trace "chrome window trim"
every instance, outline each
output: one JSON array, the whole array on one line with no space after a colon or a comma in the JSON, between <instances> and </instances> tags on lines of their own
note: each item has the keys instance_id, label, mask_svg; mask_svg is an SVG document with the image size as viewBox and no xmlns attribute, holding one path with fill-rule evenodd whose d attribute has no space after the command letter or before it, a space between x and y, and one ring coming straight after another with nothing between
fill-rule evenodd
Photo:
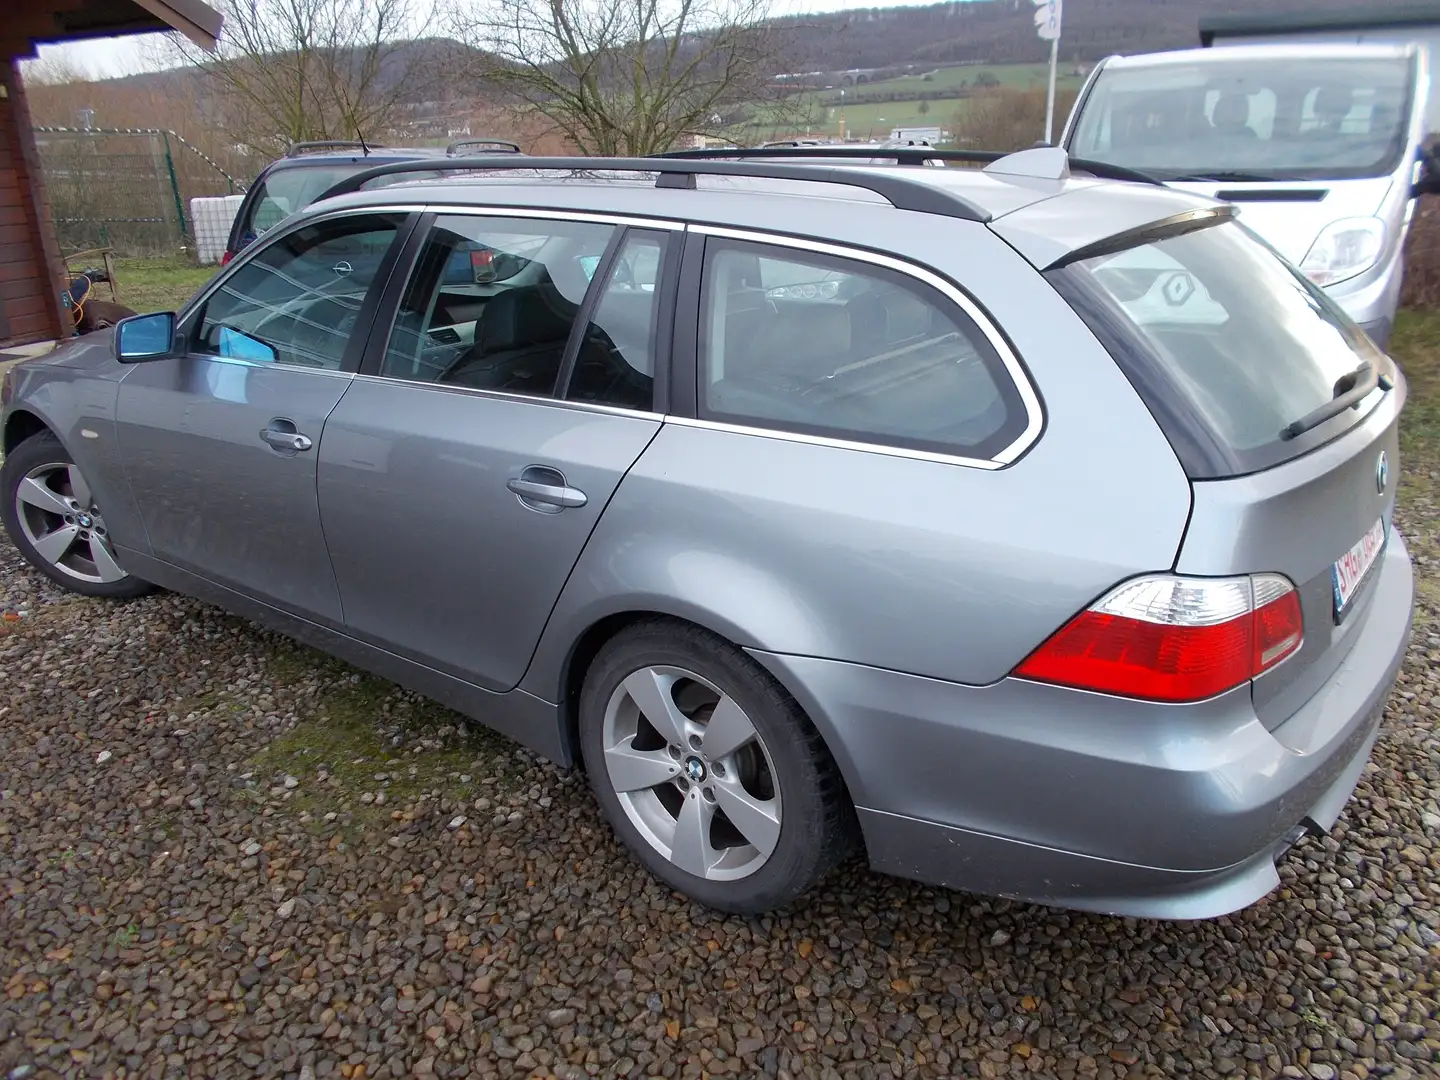
<instances>
[{"instance_id":1,"label":"chrome window trim","mask_svg":"<svg viewBox=\"0 0 1440 1080\"><path fill-rule=\"evenodd\" d=\"M470 216L577 221L609 225L677 231L684 231L687 227L686 223L668 218L651 218L559 208L552 210L527 207L507 207L502 204L489 204L478 206L471 204L435 203L424 206L425 212L449 216Z\"/></svg>"},{"instance_id":2,"label":"chrome window trim","mask_svg":"<svg viewBox=\"0 0 1440 1080\"><path fill-rule=\"evenodd\" d=\"M754 427L704 419L666 415L665 423L680 426L831 448L862 452L949 465L954 465L986 471L1002 469L1006 463L998 460L965 457L961 455L927 451L893 446L882 442L854 441L799 433L777 428Z\"/></svg>"},{"instance_id":3,"label":"chrome window trim","mask_svg":"<svg viewBox=\"0 0 1440 1080\"><path fill-rule=\"evenodd\" d=\"M697 234L794 249L875 265L910 277L934 289L957 305L973 321L1000 358L1019 395L1026 414L1026 425L1016 439L987 459L893 447L881 442L855 441L803 435L776 429L729 424L715 421L703 421L707 426L751 434L779 434L796 441L856 449L879 448L888 454L925 460L967 464L989 469L998 468L1014 462L1037 441L1044 425L1044 413L1037 393L1019 360L1000 331L974 300L938 274L915 263L867 250L783 234L692 223L689 230ZM692 426L689 421L672 418L676 422Z\"/></svg>"},{"instance_id":4,"label":"chrome window trim","mask_svg":"<svg viewBox=\"0 0 1440 1080\"><path fill-rule=\"evenodd\" d=\"M557 406L579 411L641 419L661 424L672 418L659 412L635 410L610 405L545 396L522 394L506 391L408 379L376 374L357 373L352 377L357 381L392 384L434 392L547 406Z\"/></svg>"},{"instance_id":5,"label":"chrome window trim","mask_svg":"<svg viewBox=\"0 0 1440 1080\"><path fill-rule=\"evenodd\" d=\"M194 361L212 362L235 366L271 371L297 372L349 379L354 378L354 373L336 369L314 367L280 362L255 361L242 358L199 353L186 353L184 359Z\"/></svg>"}]
</instances>

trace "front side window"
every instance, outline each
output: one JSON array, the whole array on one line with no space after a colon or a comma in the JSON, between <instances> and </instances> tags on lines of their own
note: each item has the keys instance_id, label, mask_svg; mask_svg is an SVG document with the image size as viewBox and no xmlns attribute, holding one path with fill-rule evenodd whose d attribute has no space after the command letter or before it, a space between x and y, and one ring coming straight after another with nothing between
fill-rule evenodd
<instances>
[{"instance_id":1,"label":"front side window","mask_svg":"<svg viewBox=\"0 0 1440 1080\"><path fill-rule=\"evenodd\" d=\"M596 266L614 233L614 226L595 223L461 215L438 217L420 255L404 292L380 371L386 377L548 397L555 392L568 344Z\"/></svg>"},{"instance_id":2,"label":"front side window","mask_svg":"<svg viewBox=\"0 0 1440 1080\"><path fill-rule=\"evenodd\" d=\"M1080 108L1069 149L1076 157L1103 161L1147 172L1162 180L1341 179L1388 175L1398 166L1407 146L1415 76L1409 58L1387 59L1277 60L1260 58L1112 67L1102 70Z\"/></svg>"},{"instance_id":3,"label":"front side window","mask_svg":"<svg viewBox=\"0 0 1440 1080\"><path fill-rule=\"evenodd\" d=\"M756 244L707 241L702 305L700 415L717 420L987 459L1016 440L1028 424L1023 402L993 346L966 314L938 291L905 275L865 263Z\"/></svg>"},{"instance_id":4,"label":"front side window","mask_svg":"<svg viewBox=\"0 0 1440 1080\"><path fill-rule=\"evenodd\" d=\"M190 338L192 353L313 368L339 369L360 308L375 281L381 262L396 237L403 215L352 215L311 224L282 236L233 271L205 302Z\"/></svg>"}]
</instances>

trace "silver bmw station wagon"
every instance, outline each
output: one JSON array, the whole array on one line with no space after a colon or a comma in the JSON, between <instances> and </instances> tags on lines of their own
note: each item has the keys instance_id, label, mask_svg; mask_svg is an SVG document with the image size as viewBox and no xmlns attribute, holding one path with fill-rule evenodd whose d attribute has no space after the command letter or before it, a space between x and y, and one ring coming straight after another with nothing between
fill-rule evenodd
<instances>
[{"instance_id":1,"label":"silver bmw station wagon","mask_svg":"<svg viewBox=\"0 0 1440 1080\"><path fill-rule=\"evenodd\" d=\"M1409 633L1414 587L1407 548L1392 526L1404 377L1334 303L1244 227L1233 207L1038 148L969 168L845 162L822 147L633 159L474 158L382 165L350 178L255 242L179 312L139 316L8 371L3 389L3 520L12 540L39 571L84 596L130 598L158 586L212 601L424 693L589 777L604 816L646 869L713 909L752 914L796 901L851 852L882 872L964 890L1139 917L1202 919L1244 908L1278 884L1276 862L1303 836L1332 826L1364 770ZM391 175L443 167L439 181Z\"/></svg>"}]
</instances>

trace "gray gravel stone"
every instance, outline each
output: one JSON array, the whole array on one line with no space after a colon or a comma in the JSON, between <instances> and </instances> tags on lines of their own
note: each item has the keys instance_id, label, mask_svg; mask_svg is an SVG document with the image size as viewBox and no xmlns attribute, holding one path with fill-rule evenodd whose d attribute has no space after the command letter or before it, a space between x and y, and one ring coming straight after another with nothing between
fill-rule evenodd
<instances>
[{"instance_id":1,"label":"gray gravel stone","mask_svg":"<svg viewBox=\"0 0 1440 1080\"><path fill-rule=\"evenodd\" d=\"M31 613L0 628L0 1078L76 1076L339 1077L782 1077L836 1080L972 1077L1284 1077L1341 1080L1440 1076L1435 952L1440 931L1440 616L1440 514L1412 497L1401 520L1421 575L1415 630L1372 762L1331 836L1303 841L1280 867L1281 886L1265 901L1225 919L1177 925L1089 916L929 889L848 867L796 908L757 920L719 917L680 899L645 875L600 823L585 785L403 691L370 680L199 603L164 593L121 606L63 597L0 540L0 611Z\"/></svg>"}]
</instances>

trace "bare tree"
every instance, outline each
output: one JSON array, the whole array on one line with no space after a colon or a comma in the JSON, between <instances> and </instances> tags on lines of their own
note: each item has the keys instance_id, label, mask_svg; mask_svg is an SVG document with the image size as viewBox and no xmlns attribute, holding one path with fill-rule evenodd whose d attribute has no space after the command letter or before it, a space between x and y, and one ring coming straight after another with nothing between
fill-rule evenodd
<instances>
[{"instance_id":1,"label":"bare tree","mask_svg":"<svg viewBox=\"0 0 1440 1080\"><path fill-rule=\"evenodd\" d=\"M771 20L769 0L475 0L458 8L454 21L456 35L479 50L470 72L547 118L561 134L584 152L602 155L644 155L669 149L686 136L719 132L734 122L739 112L762 106L773 115L795 97L773 78L785 70L797 22Z\"/></svg>"},{"instance_id":2,"label":"bare tree","mask_svg":"<svg viewBox=\"0 0 1440 1080\"><path fill-rule=\"evenodd\" d=\"M411 39L422 35L434 15L428 0L219 0L225 23L217 53L205 53L176 34L171 47L204 76L212 93L212 107L237 143L270 154L298 140L374 138L392 127L420 76Z\"/></svg>"}]
</instances>

